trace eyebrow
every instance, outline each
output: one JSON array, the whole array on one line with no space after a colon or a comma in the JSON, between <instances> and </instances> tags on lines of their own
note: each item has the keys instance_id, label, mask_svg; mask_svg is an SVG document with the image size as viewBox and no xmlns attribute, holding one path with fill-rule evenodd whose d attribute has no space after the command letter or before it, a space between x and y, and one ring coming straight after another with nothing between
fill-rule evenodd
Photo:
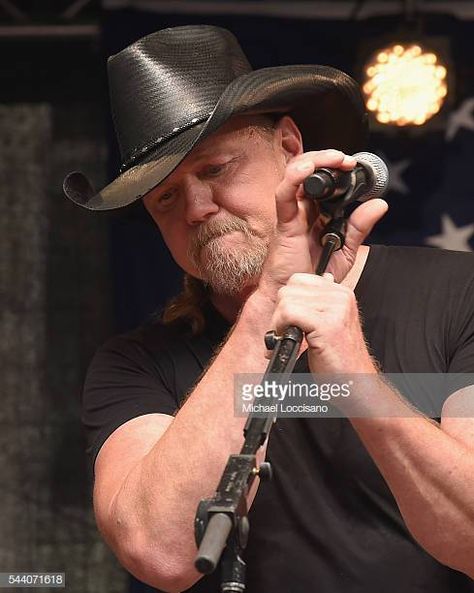
<instances>
[{"instance_id":1,"label":"eyebrow","mask_svg":"<svg viewBox=\"0 0 474 593\"><path fill-rule=\"evenodd\" d=\"M198 162L202 160L206 159L210 157L228 153L229 152L240 152L237 147L218 148L211 146L206 149L193 158L191 162Z\"/></svg>"},{"instance_id":2,"label":"eyebrow","mask_svg":"<svg viewBox=\"0 0 474 593\"><path fill-rule=\"evenodd\" d=\"M210 147L204 151L191 162L192 165L199 165L200 162L209 158L216 155L225 154L226 151L221 149L217 151L214 147ZM165 179L163 182L151 190L150 193L159 196L169 191L175 187L175 183L170 183ZM234 149L234 155L230 157L230 161L235 161L243 156L243 151Z\"/></svg>"}]
</instances>

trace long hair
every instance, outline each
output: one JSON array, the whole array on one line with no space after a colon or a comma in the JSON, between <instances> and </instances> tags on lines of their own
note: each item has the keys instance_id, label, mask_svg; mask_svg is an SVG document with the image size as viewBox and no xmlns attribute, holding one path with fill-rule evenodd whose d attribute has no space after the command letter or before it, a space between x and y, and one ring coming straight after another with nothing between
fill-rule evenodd
<instances>
[{"instance_id":1,"label":"long hair","mask_svg":"<svg viewBox=\"0 0 474 593\"><path fill-rule=\"evenodd\" d=\"M183 284L183 290L168 303L162 313L161 318L162 322L168 325L180 320L186 321L190 325L193 336L200 333L205 329L204 305L209 302L209 292L204 282L185 273Z\"/></svg>"}]
</instances>

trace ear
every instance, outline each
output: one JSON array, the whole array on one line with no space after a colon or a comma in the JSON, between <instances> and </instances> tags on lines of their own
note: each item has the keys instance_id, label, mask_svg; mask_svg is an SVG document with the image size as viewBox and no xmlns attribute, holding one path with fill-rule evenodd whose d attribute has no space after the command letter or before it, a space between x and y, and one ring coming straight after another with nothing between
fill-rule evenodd
<instances>
[{"instance_id":1,"label":"ear","mask_svg":"<svg viewBox=\"0 0 474 593\"><path fill-rule=\"evenodd\" d=\"M300 130L299 129L293 119L289 116L285 115L277 122L276 127L275 141L278 143L277 149L281 150L286 163L287 163L294 157L302 153L303 151L303 142Z\"/></svg>"}]
</instances>

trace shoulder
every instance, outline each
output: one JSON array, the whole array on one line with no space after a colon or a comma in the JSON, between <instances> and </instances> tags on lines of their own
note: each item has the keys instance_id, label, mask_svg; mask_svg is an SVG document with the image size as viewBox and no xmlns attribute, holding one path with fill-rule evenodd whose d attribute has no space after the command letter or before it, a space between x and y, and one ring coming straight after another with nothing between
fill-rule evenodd
<instances>
[{"instance_id":1,"label":"shoulder","mask_svg":"<svg viewBox=\"0 0 474 593\"><path fill-rule=\"evenodd\" d=\"M152 321L132 331L115 336L106 341L97 351L89 368L87 379L88 384L113 378L114 382L130 383L141 380L146 376L168 386L173 392L188 388L189 378L193 378L203 370L213 355L216 348L222 341L229 329L217 314L210 315L205 331L197 335L192 335L191 326L185 321L176 321L167 325L159 320Z\"/></svg>"},{"instance_id":2,"label":"shoulder","mask_svg":"<svg viewBox=\"0 0 474 593\"><path fill-rule=\"evenodd\" d=\"M186 339L191 337L190 328L184 324L178 324L166 325L160 321L156 320L124 333L112 336L103 343L96 352L95 358L107 356L120 356L124 358L137 359L145 357L150 357L154 358L164 354L177 344L181 343Z\"/></svg>"},{"instance_id":3,"label":"shoulder","mask_svg":"<svg viewBox=\"0 0 474 593\"><path fill-rule=\"evenodd\" d=\"M472 265L474 261L474 253L470 252L456 251L440 249L434 247L422 246L399 246L393 245L389 246L383 245L372 245L370 251L374 256L382 258L384 257L396 261L429 262L440 262L444 263L453 262L460 262Z\"/></svg>"},{"instance_id":4,"label":"shoulder","mask_svg":"<svg viewBox=\"0 0 474 593\"><path fill-rule=\"evenodd\" d=\"M386 247L378 246L374 249L372 265L372 280L377 277L376 290L378 294L389 294L392 307L395 300L399 302L397 310L402 309L406 316L408 311L418 314L417 327L424 318L426 327L435 327L442 328L444 335L449 337L449 344L456 344L463 340L466 330L471 336L474 320L474 253L445 250L427 247Z\"/></svg>"},{"instance_id":5,"label":"shoulder","mask_svg":"<svg viewBox=\"0 0 474 593\"><path fill-rule=\"evenodd\" d=\"M185 319L179 319L165 324L159 317L152 319L133 330L109 338L100 348L98 352L110 351L128 353L147 353L153 355L162 354L168 351L174 351L181 348L199 348L201 344L217 344L221 342L229 331L230 326L210 304L202 308L205 320L205 329L199 333L193 333L191 322Z\"/></svg>"},{"instance_id":6,"label":"shoulder","mask_svg":"<svg viewBox=\"0 0 474 593\"><path fill-rule=\"evenodd\" d=\"M155 389L157 385L164 385L171 392L174 384L175 364L172 352L175 345L180 343L180 336L185 335L184 331L168 327L160 322L155 322L112 337L105 341L97 350L88 368L84 384L83 399L87 399L91 395L100 391L103 397L105 390L123 393L135 390L149 391Z\"/></svg>"},{"instance_id":7,"label":"shoulder","mask_svg":"<svg viewBox=\"0 0 474 593\"><path fill-rule=\"evenodd\" d=\"M401 275L419 281L428 279L432 282L442 282L448 280L456 280L466 283L474 278L474 253L444 250L428 247L385 246L375 245L371 247L366 266L370 272L380 275Z\"/></svg>"},{"instance_id":8,"label":"shoulder","mask_svg":"<svg viewBox=\"0 0 474 593\"><path fill-rule=\"evenodd\" d=\"M356 290L358 298L366 315L384 314L394 318L398 315L402 319L425 319L427 324L435 323L439 326L443 319L446 327L450 327L453 316L459 322L468 314L472 314L474 307L474 253L450 251L427 247L381 246L377 245L371 247L368 258Z\"/></svg>"}]
</instances>

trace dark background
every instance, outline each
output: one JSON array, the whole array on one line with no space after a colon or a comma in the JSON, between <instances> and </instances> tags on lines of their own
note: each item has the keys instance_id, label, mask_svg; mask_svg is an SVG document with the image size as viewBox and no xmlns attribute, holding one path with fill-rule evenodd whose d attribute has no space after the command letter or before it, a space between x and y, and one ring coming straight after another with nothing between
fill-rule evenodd
<instances>
[{"instance_id":1,"label":"dark background","mask_svg":"<svg viewBox=\"0 0 474 593\"><path fill-rule=\"evenodd\" d=\"M119 161L108 112L105 58L143 35L163 27L195 23L218 24L235 32L254 67L299 63L330 64L359 78L362 59L380 38L411 29L401 2L219 2L103 2L10 2L0 2L0 299L1 364L0 455L4 478L0 496L0 571L65 571L68 591L84 593L127 591L130 583L98 536L91 511L90 481L87 475L80 422L80 393L83 376L94 350L108 335L136 326L162 305L179 287L180 275L150 221L140 212L93 215L75 207L62 197L61 184L65 173L78 168L88 173L99 187L115 177ZM451 92L446 106L432 122L416 130L381 131L375 126L368 149L384 157L392 170L393 183L387 197L392 208L371 239L379 243L432 244L431 237L438 246L471 249L474 245L474 192L471 172L474 162L474 14L471 1L451 3L432 2L421 23L424 36L443 37L452 59Z\"/></svg>"}]
</instances>

